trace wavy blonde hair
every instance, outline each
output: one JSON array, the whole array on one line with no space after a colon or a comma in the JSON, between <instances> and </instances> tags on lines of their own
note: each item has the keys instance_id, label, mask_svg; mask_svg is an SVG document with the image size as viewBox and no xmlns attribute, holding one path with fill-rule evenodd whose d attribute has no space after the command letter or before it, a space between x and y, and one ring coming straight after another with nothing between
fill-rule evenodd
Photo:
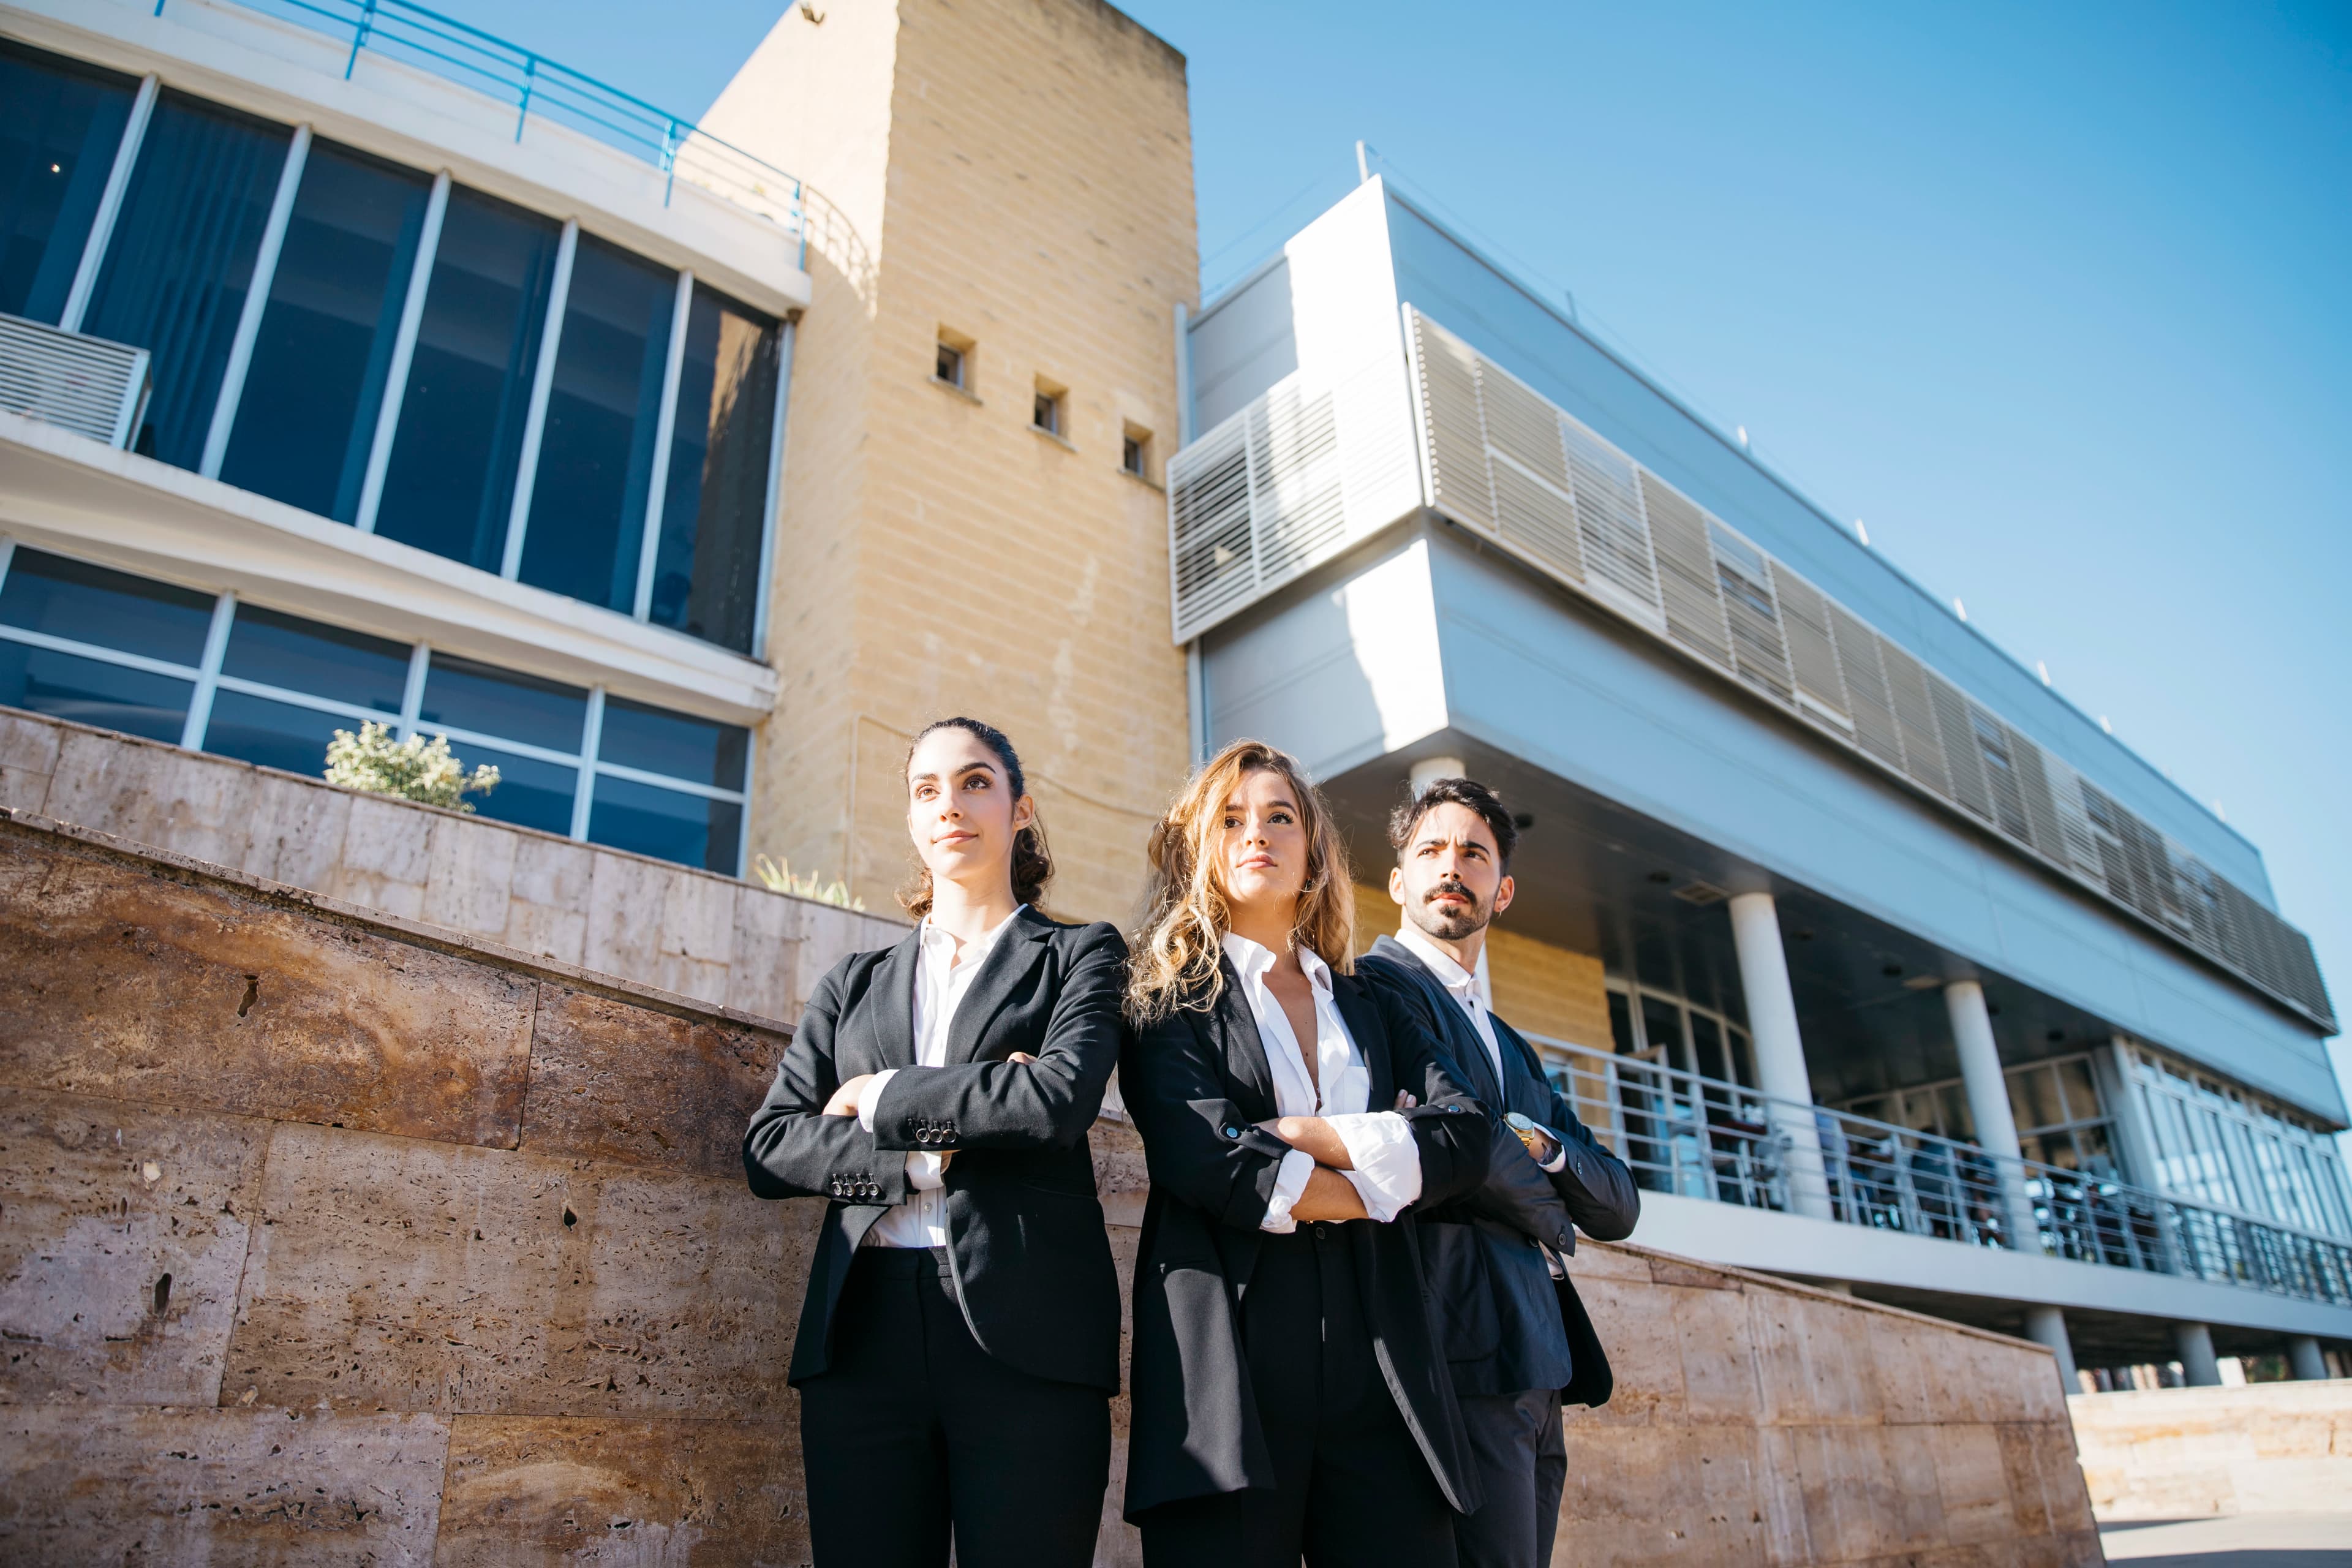
<instances>
[{"instance_id":1,"label":"wavy blonde hair","mask_svg":"<svg viewBox=\"0 0 2352 1568\"><path fill-rule=\"evenodd\" d=\"M1142 922L1132 941L1126 1007L1139 1026L1163 1018L1182 1006L1208 1010L1222 992L1221 951L1231 916L1215 852L1225 805L1246 774L1261 771L1277 773L1291 788L1308 845L1308 862L1290 942L1314 952L1337 973L1352 973L1354 900L1349 863L1328 807L1294 757L1259 741L1238 741L1228 745L1192 776L1151 830L1148 849L1150 867Z\"/></svg>"}]
</instances>

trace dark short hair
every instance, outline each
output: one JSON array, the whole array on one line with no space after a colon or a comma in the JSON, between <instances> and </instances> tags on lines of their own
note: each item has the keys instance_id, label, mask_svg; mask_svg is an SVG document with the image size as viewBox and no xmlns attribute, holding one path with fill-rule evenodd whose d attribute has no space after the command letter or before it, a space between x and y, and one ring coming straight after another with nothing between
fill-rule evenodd
<instances>
[{"instance_id":1,"label":"dark short hair","mask_svg":"<svg viewBox=\"0 0 2352 1568\"><path fill-rule=\"evenodd\" d=\"M1390 842L1400 855L1409 847L1423 817L1437 805L1451 804L1460 805L1478 815L1492 834L1501 869L1507 874L1519 836L1517 826L1497 793L1486 785L1467 778L1444 777L1433 781L1416 795L1411 794L1391 813Z\"/></svg>"}]
</instances>

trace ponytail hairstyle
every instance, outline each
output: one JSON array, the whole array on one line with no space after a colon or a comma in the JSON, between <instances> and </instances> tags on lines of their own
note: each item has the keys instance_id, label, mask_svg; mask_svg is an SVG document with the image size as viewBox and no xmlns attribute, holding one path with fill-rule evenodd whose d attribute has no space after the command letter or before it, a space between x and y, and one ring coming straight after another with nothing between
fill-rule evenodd
<instances>
[{"instance_id":1,"label":"ponytail hairstyle","mask_svg":"<svg viewBox=\"0 0 2352 1568\"><path fill-rule=\"evenodd\" d=\"M1011 858L1011 878L1015 901L1038 907L1054 870L1041 818L1036 815L1033 802L1031 824L1016 830ZM937 720L925 726L911 741L901 768L902 788L915 752L930 733L951 727L967 732L992 752L1004 772L1010 798L1016 805L1027 793L1023 769L1011 741L998 728L971 717L956 716ZM903 908L919 920L928 914L933 903L931 873L918 857L916 874L896 897Z\"/></svg>"},{"instance_id":2,"label":"ponytail hairstyle","mask_svg":"<svg viewBox=\"0 0 2352 1568\"><path fill-rule=\"evenodd\" d=\"M1225 804L1247 774L1260 771L1276 772L1290 787L1308 845L1308 859L1290 942L1315 953L1336 973L1352 973L1354 900L1349 861L1329 809L1296 759L1264 742L1244 740L1228 745L1193 775L1150 832L1148 847L1150 867L1141 924L1132 942L1126 1011L1139 1027L1163 1018L1181 1008L1209 1009L1222 990L1222 942L1232 922L1217 849Z\"/></svg>"}]
</instances>

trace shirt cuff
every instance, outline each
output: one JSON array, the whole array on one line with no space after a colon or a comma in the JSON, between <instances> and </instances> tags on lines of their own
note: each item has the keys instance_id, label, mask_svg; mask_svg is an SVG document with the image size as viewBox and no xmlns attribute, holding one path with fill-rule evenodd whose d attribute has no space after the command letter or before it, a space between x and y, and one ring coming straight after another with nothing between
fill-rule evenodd
<instances>
[{"instance_id":1,"label":"shirt cuff","mask_svg":"<svg viewBox=\"0 0 2352 1568\"><path fill-rule=\"evenodd\" d=\"M1301 1151L1294 1150L1284 1157L1278 1168L1275 1185L1259 1229L1275 1234L1292 1234L1297 1224L1289 1212L1302 1194L1316 1166L1313 1157Z\"/></svg>"},{"instance_id":2,"label":"shirt cuff","mask_svg":"<svg viewBox=\"0 0 2352 1568\"><path fill-rule=\"evenodd\" d=\"M1392 1111L1328 1116L1325 1120L1347 1149L1353 1169L1341 1173L1354 1184L1370 1219L1388 1223L1421 1195L1423 1178L1419 1152L1405 1119Z\"/></svg>"},{"instance_id":3,"label":"shirt cuff","mask_svg":"<svg viewBox=\"0 0 2352 1568\"><path fill-rule=\"evenodd\" d=\"M941 1154L930 1152L909 1152L906 1157L907 1186L912 1191L930 1191L942 1188L944 1164Z\"/></svg>"},{"instance_id":4,"label":"shirt cuff","mask_svg":"<svg viewBox=\"0 0 2352 1568\"><path fill-rule=\"evenodd\" d=\"M875 1109L883 1091L890 1080L899 1069L886 1069L874 1075L872 1080L863 1091L858 1116L860 1126L870 1134L875 1131L873 1121Z\"/></svg>"},{"instance_id":5,"label":"shirt cuff","mask_svg":"<svg viewBox=\"0 0 2352 1568\"><path fill-rule=\"evenodd\" d=\"M1539 1167L1547 1173L1559 1173L1565 1170L1567 1163L1567 1152L1564 1142L1560 1142L1559 1152L1550 1162Z\"/></svg>"}]
</instances>

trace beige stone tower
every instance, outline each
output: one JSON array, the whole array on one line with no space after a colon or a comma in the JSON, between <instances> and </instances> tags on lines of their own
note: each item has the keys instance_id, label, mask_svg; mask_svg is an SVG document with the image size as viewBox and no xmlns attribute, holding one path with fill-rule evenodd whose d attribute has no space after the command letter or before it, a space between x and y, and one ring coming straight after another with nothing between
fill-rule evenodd
<instances>
[{"instance_id":1,"label":"beige stone tower","mask_svg":"<svg viewBox=\"0 0 2352 1568\"><path fill-rule=\"evenodd\" d=\"M1165 44L1099 0L814 0L790 8L705 118L710 131L801 176L810 187L812 303L797 331L768 655L783 679L782 698L759 740L751 847L838 876L877 910L910 868L898 772L910 731L930 718L966 711L1001 725L1021 748L1060 867L1051 902L1062 917L1125 918L1139 887L1141 834L1183 772L1188 743L1183 657L1170 642L1163 462L1178 437L1173 310L1194 299L1197 261L1184 59ZM942 343L960 352L961 388L940 378ZM1127 471L1129 440L1140 442L1141 477Z\"/></svg>"}]
</instances>

